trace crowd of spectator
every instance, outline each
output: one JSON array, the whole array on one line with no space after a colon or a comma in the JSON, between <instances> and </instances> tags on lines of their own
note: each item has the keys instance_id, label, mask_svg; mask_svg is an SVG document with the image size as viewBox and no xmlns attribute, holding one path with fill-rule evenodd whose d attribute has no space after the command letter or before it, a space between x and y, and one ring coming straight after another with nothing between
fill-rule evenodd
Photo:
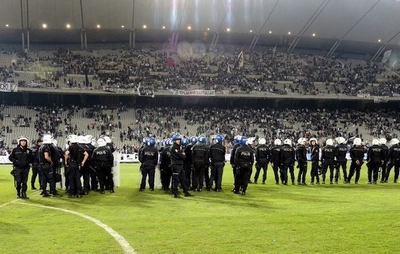
<instances>
[{"instance_id":1,"label":"crowd of spectator","mask_svg":"<svg viewBox=\"0 0 400 254\"><path fill-rule=\"evenodd\" d=\"M238 57L243 49L239 47L225 46L212 52L193 52L189 54L182 54L164 49L151 47L133 50L122 49L89 51L72 51L68 49L61 49L53 51L39 51L19 53L14 52L17 58L14 62L4 65L0 70L2 79L16 78L17 72L24 71L36 72L31 81L27 81L20 85L38 82L47 87L113 90L117 89L121 92L127 91L144 96L154 96L154 93L160 91L197 89L221 91L227 91L231 93L243 93L260 92L282 94L316 95L322 93L355 96L368 93L372 96L396 96L400 94L398 74L390 70L380 63L350 59L346 57L326 57L317 53L313 54L288 54L275 49L249 52L244 51L243 58Z\"/></svg>"}]
</instances>

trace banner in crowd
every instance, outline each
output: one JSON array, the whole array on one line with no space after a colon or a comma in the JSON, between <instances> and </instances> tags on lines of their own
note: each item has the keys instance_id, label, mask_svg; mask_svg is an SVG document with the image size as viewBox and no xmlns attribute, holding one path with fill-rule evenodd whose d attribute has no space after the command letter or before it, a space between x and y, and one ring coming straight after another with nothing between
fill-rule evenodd
<instances>
[{"instance_id":1,"label":"banner in crowd","mask_svg":"<svg viewBox=\"0 0 400 254\"><path fill-rule=\"evenodd\" d=\"M215 96L215 90L178 90L174 91L174 94L182 96Z\"/></svg>"},{"instance_id":2,"label":"banner in crowd","mask_svg":"<svg viewBox=\"0 0 400 254\"><path fill-rule=\"evenodd\" d=\"M368 93L360 93L356 95L358 96L356 97L365 98L370 98L370 94Z\"/></svg>"},{"instance_id":3,"label":"banner in crowd","mask_svg":"<svg viewBox=\"0 0 400 254\"><path fill-rule=\"evenodd\" d=\"M0 82L0 92L14 92L18 91L18 86L16 84L12 84L7 82L8 83L2 82Z\"/></svg>"},{"instance_id":4,"label":"banner in crowd","mask_svg":"<svg viewBox=\"0 0 400 254\"><path fill-rule=\"evenodd\" d=\"M122 94L136 94L136 90L132 88L133 89L129 88L130 89L126 88L109 87L106 87L105 89L104 87L104 91L115 93Z\"/></svg>"}]
</instances>

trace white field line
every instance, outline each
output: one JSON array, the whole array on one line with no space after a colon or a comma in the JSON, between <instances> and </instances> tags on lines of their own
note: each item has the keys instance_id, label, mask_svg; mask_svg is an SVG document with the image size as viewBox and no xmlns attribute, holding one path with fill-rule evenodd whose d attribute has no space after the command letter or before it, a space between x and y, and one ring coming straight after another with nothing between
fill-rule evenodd
<instances>
[{"instance_id":1,"label":"white field line","mask_svg":"<svg viewBox=\"0 0 400 254\"><path fill-rule=\"evenodd\" d=\"M16 202L19 200L14 200L7 203L0 205L0 209L1 208L7 205L14 203L21 205L26 205L55 210L76 215L93 222L95 224L103 229L117 241L123 249L124 253L131 254L135 254L135 252L133 248L128 242L126 239L113 229L99 220L85 214L74 211L61 208L47 206L41 205L22 202Z\"/></svg>"}]
</instances>

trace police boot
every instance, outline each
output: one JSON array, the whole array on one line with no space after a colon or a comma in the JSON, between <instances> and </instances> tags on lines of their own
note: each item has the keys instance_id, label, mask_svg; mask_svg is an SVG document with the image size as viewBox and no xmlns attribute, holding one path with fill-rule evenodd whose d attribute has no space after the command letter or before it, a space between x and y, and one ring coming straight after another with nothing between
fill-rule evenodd
<instances>
[{"instance_id":1,"label":"police boot","mask_svg":"<svg viewBox=\"0 0 400 254\"><path fill-rule=\"evenodd\" d=\"M181 198L180 194L177 192L175 193L174 194L174 198Z\"/></svg>"},{"instance_id":2,"label":"police boot","mask_svg":"<svg viewBox=\"0 0 400 254\"><path fill-rule=\"evenodd\" d=\"M185 191L184 194L185 197L190 197L194 195L192 194L187 191Z\"/></svg>"},{"instance_id":3,"label":"police boot","mask_svg":"<svg viewBox=\"0 0 400 254\"><path fill-rule=\"evenodd\" d=\"M21 197L21 195L19 191L17 191L17 199L20 199Z\"/></svg>"},{"instance_id":4,"label":"police boot","mask_svg":"<svg viewBox=\"0 0 400 254\"><path fill-rule=\"evenodd\" d=\"M37 190L37 189L34 185L34 183L31 184L31 189L33 190Z\"/></svg>"},{"instance_id":5,"label":"police boot","mask_svg":"<svg viewBox=\"0 0 400 254\"><path fill-rule=\"evenodd\" d=\"M22 192L21 194L21 198L24 199L29 199L29 197L27 197L26 192Z\"/></svg>"}]
</instances>

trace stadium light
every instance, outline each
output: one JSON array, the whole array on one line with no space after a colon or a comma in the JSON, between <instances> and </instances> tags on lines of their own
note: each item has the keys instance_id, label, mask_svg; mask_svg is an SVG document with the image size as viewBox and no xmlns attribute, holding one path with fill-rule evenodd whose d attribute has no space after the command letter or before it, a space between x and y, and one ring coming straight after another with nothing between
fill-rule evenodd
<instances>
[{"instance_id":1,"label":"stadium light","mask_svg":"<svg viewBox=\"0 0 400 254\"><path fill-rule=\"evenodd\" d=\"M382 42L381 41L381 39L378 39L378 43Z\"/></svg>"},{"instance_id":2,"label":"stadium light","mask_svg":"<svg viewBox=\"0 0 400 254\"><path fill-rule=\"evenodd\" d=\"M96 26L99 30L101 27L101 25L99 24Z\"/></svg>"},{"instance_id":3,"label":"stadium light","mask_svg":"<svg viewBox=\"0 0 400 254\"><path fill-rule=\"evenodd\" d=\"M123 25L121 25L121 28L125 28L125 26Z\"/></svg>"},{"instance_id":4,"label":"stadium light","mask_svg":"<svg viewBox=\"0 0 400 254\"><path fill-rule=\"evenodd\" d=\"M163 26L162 25L162 29L165 29L167 27Z\"/></svg>"},{"instance_id":5,"label":"stadium light","mask_svg":"<svg viewBox=\"0 0 400 254\"><path fill-rule=\"evenodd\" d=\"M147 27L147 25L143 25L143 29L146 29Z\"/></svg>"},{"instance_id":6,"label":"stadium light","mask_svg":"<svg viewBox=\"0 0 400 254\"><path fill-rule=\"evenodd\" d=\"M186 27L189 29L187 30L191 30L191 26Z\"/></svg>"},{"instance_id":7,"label":"stadium light","mask_svg":"<svg viewBox=\"0 0 400 254\"><path fill-rule=\"evenodd\" d=\"M43 23L45 24L42 24L42 28L45 29L47 28L47 24Z\"/></svg>"},{"instance_id":8,"label":"stadium light","mask_svg":"<svg viewBox=\"0 0 400 254\"><path fill-rule=\"evenodd\" d=\"M312 36L315 37L316 35L316 33L313 33Z\"/></svg>"},{"instance_id":9,"label":"stadium light","mask_svg":"<svg viewBox=\"0 0 400 254\"><path fill-rule=\"evenodd\" d=\"M288 35L291 35L291 32L289 30Z\"/></svg>"},{"instance_id":10,"label":"stadium light","mask_svg":"<svg viewBox=\"0 0 400 254\"><path fill-rule=\"evenodd\" d=\"M207 31L210 31L210 28L207 28Z\"/></svg>"},{"instance_id":11,"label":"stadium light","mask_svg":"<svg viewBox=\"0 0 400 254\"><path fill-rule=\"evenodd\" d=\"M9 24L4 25L7 27L9 27Z\"/></svg>"},{"instance_id":12,"label":"stadium light","mask_svg":"<svg viewBox=\"0 0 400 254\"><path fill-rule=\"evenodd\" d=\"M267 33L272 34L272 31L271 30Z\"/></svg>"},{"instance_id":13,"label":"stadium light","mask_svg":"<svg viewBox=\"0 0 400 254\"><path fill-rule=\"evenodd\" d=\"M230 32L230 28L227 28L226 31L229 32Z\"/></svg>"},{"instance_id":14,"label":"stadium light","mask_svg":"<svg viewBox=\"0 0 400 254\"><path fill-rule=\"evenodd\" d=\"M251 33L254 31L252 30L248 31Z\"/></svg>"},{"instance_id":15,"label":"stadium light","mask_svg":"<svg viewBox=\"0 0 400 254\"><path fill-rule=\"evenodd\" d=\"M69 29L71 28L71 25L70 24L66 24L66 28Z\"/></svg>"}]
</instances>

